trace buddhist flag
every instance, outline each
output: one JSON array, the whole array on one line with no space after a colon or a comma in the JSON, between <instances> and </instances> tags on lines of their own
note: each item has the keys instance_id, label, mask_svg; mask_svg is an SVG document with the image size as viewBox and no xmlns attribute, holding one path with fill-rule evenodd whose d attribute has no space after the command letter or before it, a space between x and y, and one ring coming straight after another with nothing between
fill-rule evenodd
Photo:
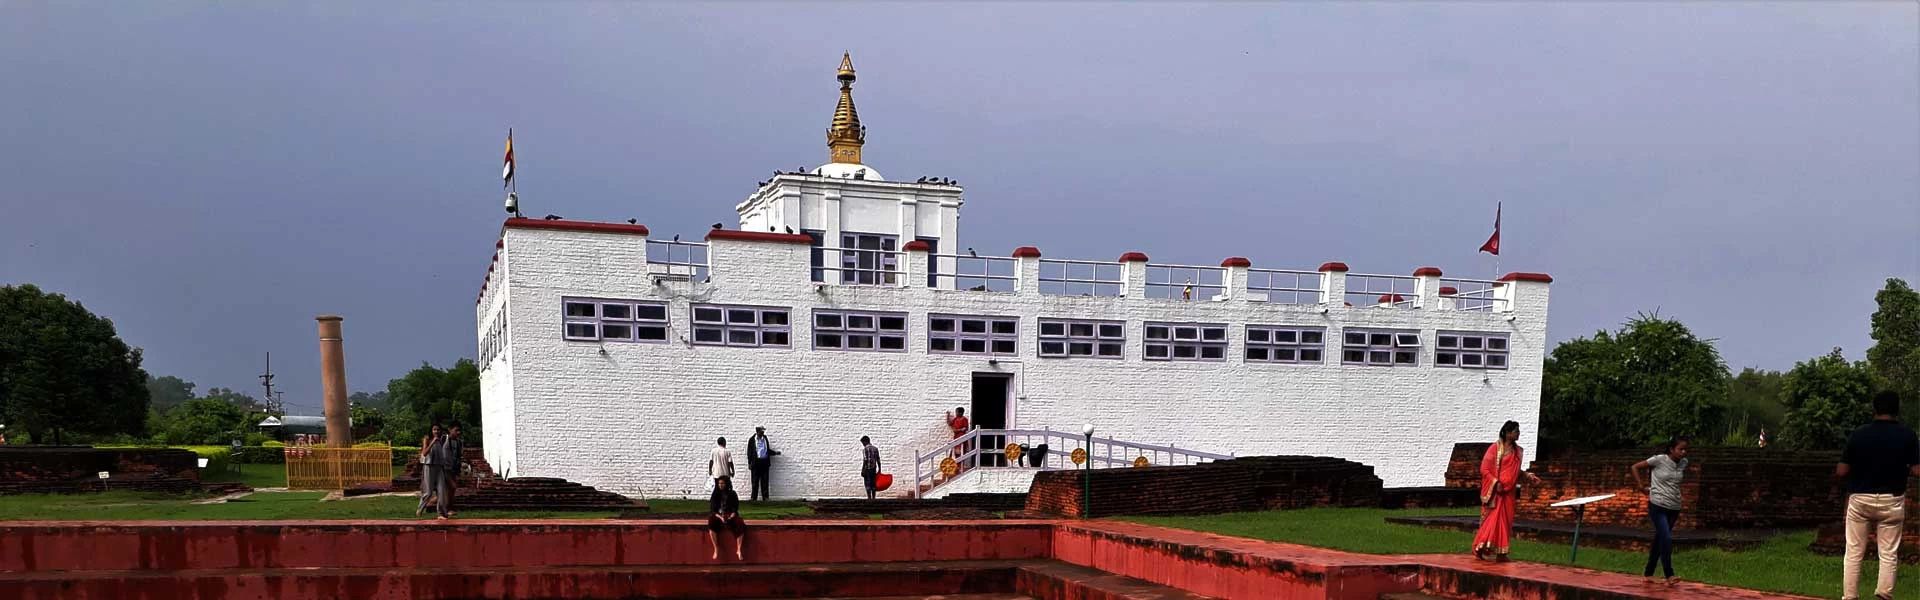
<instances>
[{"instance_id":1,"label":"buddhist flag","mask_svg":"<svg viewBox=\"0 0 1920 600\"><path fill-rule=\"evenodd\" d=\"M514 161L512 143L512 130L510 129L506 144L503 168L503 187L512 182L514 171Z\"/></svg>"},{"instance_id":2,"label":"buddhist flag","mask_svg":"<svg viewBox=\"0 0 1920 600\"><path fill-rule=\"evenodd\" d=\"M1496 211L1496 220L1493 232L1491 236L1479 249L1479 251L1489 253L1496 256L1500 255L1500 237L1501 205L1497 202Z\"/></svg>"}]
</instances>

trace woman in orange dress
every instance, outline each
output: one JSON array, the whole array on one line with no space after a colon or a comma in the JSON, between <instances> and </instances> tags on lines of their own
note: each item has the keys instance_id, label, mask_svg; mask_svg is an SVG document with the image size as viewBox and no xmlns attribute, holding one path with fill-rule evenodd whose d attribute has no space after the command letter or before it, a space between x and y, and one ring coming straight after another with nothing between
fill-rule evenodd
<instances>
[{"instance_id":1,"label":"woman in orange dress","mask_svg":"<svg viewBox=\"0 0 1920 600\"><path fill-rule=\"evenodd\" d=\"M1481 464L1481 487L1482 521L1473 543L1473 552L1477 559L1507 561L1515 512L1519 479L1524 478L1530 483L1539 483L1539 478L1520 469L1524 462L1523 449L1517 445L1519 426L1516 421L1506 421L1500 430L1499 440L1488 449Z\"/></svg>"}]
</instances>

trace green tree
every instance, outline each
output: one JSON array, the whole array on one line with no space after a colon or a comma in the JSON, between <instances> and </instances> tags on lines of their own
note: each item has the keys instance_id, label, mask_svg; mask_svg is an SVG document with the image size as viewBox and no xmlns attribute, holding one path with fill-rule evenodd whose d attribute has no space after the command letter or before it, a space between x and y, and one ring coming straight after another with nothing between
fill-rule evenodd
<instances>
[{"instance_id":1,"label":"green tree","mask_svg":"<svg viewBox=\"0 0 1920 600\"><path fill-rule=\"evenodd\" d=\"M1786 406L1782 403L1781 390L1784 384L1785 374L1779 371L1756 369L1749 366L1729 380L1728 396L1723 409L1724 423L1720 433L1731 439L1739 439L1749 443L1763 428L1777 438L1786 413Z\"/></svg>"},{"instance_id":2,"label":"green tree","mask_svg":"<svg viewBox=\"0 0 1920 600\"><path fill-rule=\"evenodd\" d=\"M196 386L193 382L183 380L177 377L171 376L153 377L149 376L147 383L147 388L149 392L151 408L162 413L195 397L194 390Z\"/></svg>"},{"instance_id":3,"label":"green tree","mask_svg":"<svg viewBox=\"0 0 1920 600\"><path fill-rule=\"evenodd\" d=\"M389 381L387 393L393 401L394 416L389 419L394 440L409 442L422 438L432 423L461 423L464 437L470 445L476 445L481 436L479 416L480 392L477 366L470 359L459 359L448 369L439 369L426 362L403 377Z\"/></svg>"},{"instance_id":4,"label":"green tree","mask_svg":"<svg viewBox=\"0 0 1920 600\"><path fill-rule=\"evenodd\" d=\"M353 436L356 441L390 441L390 434L386 433L387 421L384 411L379 408L356 402L351 402L350 407L350 415L353 432Z\"/></svg>"},{"instance_id":5,"label":"green tree","mask_svg":"<svg viewBox=\"0 0 1920 600\"><path fill-rule=\"evenodd\" d=\"M361 405L385 411L392 409L392 399L387 391L381 390L370 393L362 391L352 393L348 398L350 405Z\"/></svg>"},{"instance_id":6,"label":"green tree","mask_svg":"<svg viewBox=\"0 0 1920 600\"><path fill-rule=\"evenodd\" d=\"M240 407L221 399L203 397L190 400L168 411L161 420L160 440L169 444L225 444L236 438L235 433L248 430L247 412Z\"/></svg>"},{"instance_id":7,"label":"green tree","mask_svg":"<svg viewBox=\"0 0 1920 600\"><path fill-rule=\"evenodd\" d=\"M1674 435L1698 434L1719 421L1729 385L1727 370L1711 341L1698 338L1679 321L1641 314L1617 332L1598 331L1592 338L1581 338L1561 343L1544 363L1541 435L1552 442L1593 449L1631 447L1651 444Z\"/></svg>"},{"instance_id":8,"label":"green tree","mask_svg":"<svg viewBox=\"0 0 1920 600\"><path fill-rule=\"evenodd\" d=\"M9 433L24 432L36 443L62 442L64 434L106 435L143 433L148 411L147 373L141 369L141 352L120 340L111 321L90 312L80 304L59 294L44 292L32 285L0 286L0 423L7 425Z\"/></svg>"},{"instance_id":9,"label":"green tree","mask_svg":"<svg viewBox=\"0 0 1920 600\"><path fill-rule=\"evenodd\" d=\"M1782 392L1782 402L1789 408L1781 438L1789 447L1804 449L1831 449L1841 447L1850 431L1871 419L1870 397L1874 388L1873 373L1864 361L1857 363L1846 361L1839 348L1834 348L1829 354L1796 364L1787 374Z\"/></svg>"},{"instance_id":10,"label":"green tree","mask_svg":"<svg viewBox=\"0 0 1920 600\"><path fill-rule=\"evenodd\" d=\"M215 387L208 390L203 397L209 399L225 402L249 411L264 411L264 406L259 403L257 399L245 393L240 392L227 388Z\"/></svg>"},{"instance_id":11,"label":"green tree","mask_svg":"<svg viewBox=\"0 0 1920 600\"><path fill-rule=\"evenodd\" d=\"M1871 318L1871 334L1876 343L1866 352L1868 363L1886 387L1900 393L1904 404L1902 413L1908 422L1920 428L1920 295L1903 280L1890 277L1875 297L1877 309Z\"/></svg>"}]
</instances>

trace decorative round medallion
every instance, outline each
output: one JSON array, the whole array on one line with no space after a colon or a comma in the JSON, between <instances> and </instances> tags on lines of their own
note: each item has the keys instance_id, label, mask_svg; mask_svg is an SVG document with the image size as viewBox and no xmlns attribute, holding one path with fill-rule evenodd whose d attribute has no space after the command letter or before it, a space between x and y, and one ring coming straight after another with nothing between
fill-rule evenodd
<instances>
[{"instance_id":1,"label":"decorative round medallion","mask_svg":"<svg viewBox=\"0 0 1920 600\"><path fill-rule=\"evenodd\" d=\"M1133 462L1133 467L1146 467L1151 465L1150 461L1144 456L1138 456Z\"/></svg>"},{"instance_id":2,"label":"decorative round medallion","mask_svg":"<svg viewBox=\"0 0 1920 600\"><path fill-rule=\"evenodd\" d=\"M958 463L951 457L944 458L939 466L940 472L947 477L951 477L958 473L959 467Z\"/></svg>"},{"instance_id":3,"label":"decorative round medallion","mask_svg":"<svg viewBox=\"0 0 1920 600\"><path fill-rule=\"evenodd\" d=\"M1011 463L1019 461L1023 452L1019 444L1009 443L1004 450L1004 454L1008 462Z\"/></svg>"},{"instance_id":4,"label":"decorative round medallion","mask_svg":"<svg viewBox=\"0 0 1920 600\"><path fill-rule=\"evenodd\" d=\"M1088 458L1088 454L1084 448L1075 448L1070 455L1071 461L1076 465L1084 464Z\"/></svg>"}]
</instances>

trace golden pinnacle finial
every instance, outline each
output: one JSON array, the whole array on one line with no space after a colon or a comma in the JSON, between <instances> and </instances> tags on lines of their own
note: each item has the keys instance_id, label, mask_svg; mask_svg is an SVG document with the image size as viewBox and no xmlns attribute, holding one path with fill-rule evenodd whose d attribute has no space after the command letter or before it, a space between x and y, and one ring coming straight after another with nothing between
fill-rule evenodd
<instances>
[{"instance_id":1,"label":"golden pinnacle finial","mask_svg":"<svg viewBox=\"0 0 1920 600\"><path fill-rule=\"evenodd\" d=\"M861 164L861 150L864 143L865 129L860 123L851 94L851 86L856 78L849 52L845 52L836 78L840 81L840 96L827 137L830 153L830 162L838 163Z\"/></svg>"}]
</instances>

